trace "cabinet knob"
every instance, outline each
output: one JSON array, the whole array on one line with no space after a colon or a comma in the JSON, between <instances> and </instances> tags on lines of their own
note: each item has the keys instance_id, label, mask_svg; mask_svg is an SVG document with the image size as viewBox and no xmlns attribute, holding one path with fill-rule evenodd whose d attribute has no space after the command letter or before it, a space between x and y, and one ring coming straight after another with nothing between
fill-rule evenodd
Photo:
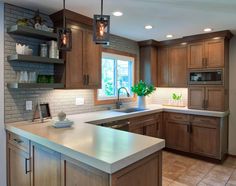
<instances>
[{"instance_id":1,"label":"cabinet knob","mask_svg":"<svg viewBox=\"0 0 236 186\"><path fill-rule=\"evenodd\" d=\"M19 139L14 139L15 142L19 144L24 142L23 141Z\"/></svg>"}]
</instances>

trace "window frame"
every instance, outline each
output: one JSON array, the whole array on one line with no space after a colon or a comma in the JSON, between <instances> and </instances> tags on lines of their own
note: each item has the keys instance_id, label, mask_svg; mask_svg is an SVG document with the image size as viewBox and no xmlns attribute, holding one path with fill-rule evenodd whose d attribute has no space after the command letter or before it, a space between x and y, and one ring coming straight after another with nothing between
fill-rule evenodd
<instances>
[{"instance_id":1,"label":"window frame","mask_svg":"<svg viewBox=\"0 0 236 186\"><path fill-rule=\"evenodd\" d=\"M134 54L133 54L126 52L116 50L107 48L103 48L102 51L102 52L107 53L129 57L132 57L134 59L133 70L133 80L134 84L136 82L137 66L137 56ZM117 98L102 99L98 99L98 89L97 89L95 90L94 91L94 104L97 105L114 104L116 103L117 99ZM131 97L127 97L127 98L122 97L119 99L123 102L132 102L136 101L136 96L135 94ZM102 71L102 68L101 69Z\"/></svg>"}]
</instances>

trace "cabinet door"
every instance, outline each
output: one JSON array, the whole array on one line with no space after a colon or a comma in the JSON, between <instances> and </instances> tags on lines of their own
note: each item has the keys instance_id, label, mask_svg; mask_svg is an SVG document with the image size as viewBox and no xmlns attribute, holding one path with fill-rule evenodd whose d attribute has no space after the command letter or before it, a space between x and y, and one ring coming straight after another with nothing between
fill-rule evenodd
<instances>
[{"instance_id":1,"label":"cabinet door","mask_svg":"<svg viewBox=\"0 0 236 186\"><path fill-rule=\"evenodd\" d=\"M190 126L186 123L177 122L167 121L166 124L166 145L169 149L170 148L187 152L189 152L190 144L189 127Z\"/></svg>"},{"instance_id":2,"label":"cabinet door","mask_svg":"<svg viewBox=\"0 0 236 186\"><path fill-rule=\"evenodd\" d=\"M20 149L17 148L12 145L8 144L8 153L7 151L8 159L8 186L30 186L31 184L31 173L27 171L31 170L30 169L29 161L29 154Z\"/></svg>"},{"instance_id":3,"label":"cabinet door","mask_svg":"<svg viewBox=\"0 0 236 186\"><path fill-rule=\"evenodd\" d=\"M209 41L205 42L205 57L207 58L206 65L207 68L215 68L224 67L224 40L211 40L213 41Z\"/></svg>"},{"instance_id":4,"label":"cabinet door","mask_svg":"<svg viewBox=\"0 0 236 186\"><path fill-rule=\"evenodd\" d=\"M93 41L93 32L89 30L85 30L87 31L84 31L84 37L83 41L84 45L83 52L83 75L86 76L86 87L88 88L92 88L97 89L101 88L101 47L100 45L96 45Z\"/></svg>"},{"instance_id":5,"label":"cabinet door","mask_svg":"<svg viewBox=\"0 0 236 186\"><path fill-rule=\"evenodd\" d=\"M154 47L149 46L147 47L141 47L140 50L140 67L141 71L140 75L140 79L146 82L147 83L152 84L155 86L157 86L157 49Z\"/></svg>"},{"instance_id":6,"label":"cabinet door","mask_svg":"<svg viewBox=\"0 0 236 186\"><path fill-rule=\"evenodd\" d=\"M168 54L169 68L169 86L178 87L187 87L187 47L185 46L177 46L169 48Z\"/></svg>"},{"instance_id":7,"label":"cabinet door","mask_svg":"<svg viewBox=\"0 0 236 186\"><path fill-rule=\"evenodd\" d=\"M158 80L158 87L168 87L168 67L169 69L168 60L168 48L161 48L159 49L158 50L158 74L157 72Z\"/></svg>"},{"instance_id":8,"label":"cabinet door","mask_svg":"<svg viewBox=\"0 0 236 186\"><path fill-rule=\"evenodd\" d=\"M65 186L109 186L109 175L103 172L84 164L80 162L64 156L62 156L62 168L63 172L62 177L64 185Z\"/></svg>"},{"instance_id":9,"label":"cabinet door","mask_svg":"<svg viewBox=\"0 0 236 186\"><path fill-rule=\"evenodd\" d=\"M60 158L60 154L40 145L36 144L32 144L31 150L32 156L32 166L31 166L33 173L33 186L41 186L45 185L56 186L60 186L61 184L61 177Z\"/></svg>"},{"instance_id":10,"label":"cabinet door","mask_svg":"<svg viewBox=\"0 0 236 186\"><path fill-rule=\"evenodd\" d=\"M223 87L207 87L206 89L206 93L205 97L206 101L206 108L207 110L218 111L224 111L224 101L225 97L224 93L225 91Z\"/></svg>"},{"instance_id":11,"label":"cabinet door","mask_svg":"<svg viewBox=\"0 0 236 186\"><path fill-rule=\"evenodd\" d=\"M190 87L188 90L188 108L192 109L196 109L203 110L204 108L205 91L205 88L203 87Z\"/></svg>"},{"instance_id":12,"label":"cabinet door","mask_svg":"<svg viewBox=\"0 0 236 186\"><path fill-rule=\"evenodd\" d=\"M137 127L133 128L130 128L129 131L130 132L138 134L144 135L144 128L142 127Z\"/></svg>"},{"instance_id":13,"label":"cabinet door","mask_svg":"<svg viewBox=\"0 0 236 186\"><path fill-rule=\"evenodd\" d=\"M188 45L188 68L203 68L204 64L203 65L204 61L204 42L199 42L197 43L193 43Z\"/></svg>"},{"instance_id":14,"label":"cabinet door","mask_svg":"<svg viewBox=\"0 0 236 186\"><path fill-rule=\"evenodd\" d=\"M157 123L158 125L157 121L154 121L148 125L145 126L144 131L145 135L153 137L157 137L158 132Z\"/></svg>"},{"instance_id":15,"label":"cabinet door","mask_svg":"<svg viewBox=\"0 0 236 186\"><path fill-rule=\"evenodd\" d=\"M198 122L193 122L191 128L191 151L192 153L210 157L215 158L220 157L220 151L219 146L220 148L219 124L218 117L213 123L212 121L214 118L209 121L208 117L203 117L201 115Z\"/></svg>"},{"instance_id":16,"label":"cabinet door","mask_svg":"<svg viewBox=\"0 0 236 186\"><path fill-rule=\"evenodd\" d=\"M72 32L72 50L67 52L66 53L66 88L83 88L83 51L82 51L84 46L83 45L83 30L73 27L71 28Z\"/></svg>"}]
</instances>

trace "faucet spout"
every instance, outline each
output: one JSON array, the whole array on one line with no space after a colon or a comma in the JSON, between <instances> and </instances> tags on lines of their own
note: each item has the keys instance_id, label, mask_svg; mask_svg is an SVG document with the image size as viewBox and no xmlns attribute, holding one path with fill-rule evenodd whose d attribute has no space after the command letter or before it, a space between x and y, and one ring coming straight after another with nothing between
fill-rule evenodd
<instances>
[{"instance_id":1,"label":"faucet spout","mask_svg":"<svg viewBox=\"0 0 236 186\"><path fill-rule=\"evenodd\" d=\"M121 89L124 89L126 91L127 97L130 97L130 93L128 91L125 87L120 87L118 90L118 98L116 104L116 108L119 109L121 108L119 107L123 104L122 103L120 100L120 93Z\"/></svg>"}]
</instances>

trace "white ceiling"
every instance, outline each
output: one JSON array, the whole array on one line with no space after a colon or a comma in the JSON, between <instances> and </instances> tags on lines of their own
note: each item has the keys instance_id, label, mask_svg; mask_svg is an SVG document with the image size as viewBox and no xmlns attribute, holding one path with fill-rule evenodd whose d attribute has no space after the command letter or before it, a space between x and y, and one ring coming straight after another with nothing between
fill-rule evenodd
<instances>
[{"instance_id":1,"label":"white ceiling","mask_svg":"<svg viewBox=\"0 0 236 186\"><path fill-rule=\"evenodd\" d=\"M138 41L147 39L166 40L166 34L173 34L176 39L184 36L202 33L204 28L209 27L213 28L216 31L229 29L236 34L236 0L104 0L104 10L105 14L112 14L113 11L120 10L125 14L121 17L111 17L111 33ZM62 9L62 0L5 0L5 2L36 10L39 8L41 12L50 14L59 10ZM91 17L100 12L100 0L66 0L66 8L84 15ZM145 30L144 26L150 23L154 28L151 30Z\"/></svg>"}]
</instances>

